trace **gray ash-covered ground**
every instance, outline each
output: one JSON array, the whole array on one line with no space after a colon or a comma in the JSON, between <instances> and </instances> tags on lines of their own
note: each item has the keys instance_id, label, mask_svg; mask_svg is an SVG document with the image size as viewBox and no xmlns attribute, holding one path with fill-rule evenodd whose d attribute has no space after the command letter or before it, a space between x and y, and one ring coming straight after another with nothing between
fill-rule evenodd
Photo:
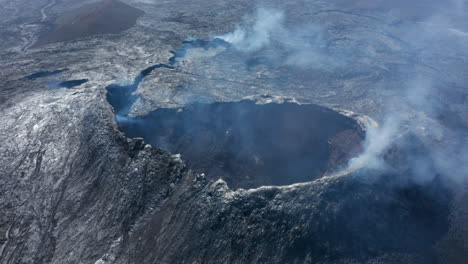
<instances>
[{"instance_id":1,"label":"gray ash-covered ground","mask_svg":"<svg viewBox=\"0 0 468 264\"><path fill-rule=\"evenodd\" d=\"M0 0L0 220L0 263L386 263L467 263L468 257L467 161L468 123L467 93L468 37L466 1L419 0L410 2L340 1L204 1L107 0L103 1L47 0ZM212 160L231 161L234 155L241 161L227 171ZM257 171L260 178L247 178L245 171ZM295 179L285 163L301 172ZM320 163L301 162L299 155ZM255 144L237 144L244 139L253 140ZM250 114L233 121L243 110ZM225 157L226 146L236 146ZM285 155L290 146L294 154Z\"/></svg>"}]
</instances>

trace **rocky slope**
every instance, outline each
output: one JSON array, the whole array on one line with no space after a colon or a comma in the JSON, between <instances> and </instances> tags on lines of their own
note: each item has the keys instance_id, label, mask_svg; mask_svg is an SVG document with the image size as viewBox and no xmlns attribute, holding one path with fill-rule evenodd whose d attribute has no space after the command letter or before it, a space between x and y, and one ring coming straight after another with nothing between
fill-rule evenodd
<instances>
[{"instance_id":1,"label":"rocky slope","mask_svg":"<svg viewBox=\"0 0 468 264\"><path fill-rule=\"evenodd\" d=\"M88 263L94 261L104 253L115 240L124 238L140 215L155 208L173 192L174 187L184 174L183 164L174 161L168 153L143 145L136 141L128 141L116 130L111 118L111 109L101 102L100 96L92 95L84 96L79 93L60 93L50 96L42 94L17 103L15 109L7 108L2 110L2 126L17 136L1 133L2 150L1 205L2 213L0 217L2 240L0 255L0 263L73 263L79 260ZM48 120L38 113L47 113ZM29 109L28 105L35 105L34 109Z\"/></svg>"}]
</instances>

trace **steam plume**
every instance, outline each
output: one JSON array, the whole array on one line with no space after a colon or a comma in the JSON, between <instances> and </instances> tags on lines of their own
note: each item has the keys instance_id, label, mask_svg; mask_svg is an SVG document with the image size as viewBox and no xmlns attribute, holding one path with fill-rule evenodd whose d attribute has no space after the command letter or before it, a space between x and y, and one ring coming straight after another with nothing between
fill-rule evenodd
<instances>
[{"instance_id":1,"label":"steam plume","mask_svg":"<svg viewBox=\"0 0 468 264\"><path fill-rule=\"evenodd\" d=\"M232 44L236 48L243 51L250 52L257 51L270 44L270 43L278 31L283 32L285 31L283 24L284 22L284 15L282 11L274 9L259 8L256 13L256 16L254 24L248 27L240 27L239 25L235 31L222 36L216 37Z\"/></svg>"},{"instance_id":2,"label":"steam plume","mask_svg":"<svg viewBox=\"0 0 468 264\"><path fill-rule=\"evenodd\" d=\"M253 21L247 21L246 25L237 27L235 31L216 37L230 43L233 47L242 52L249 53L258 52L264 50L268 50L268 58L275 63L282 63L291 66L311 68L320 68L340 65L339 60L330 56L325 49L326 43L323 37L323 29L315 25L297 25L293 28L289 28L285 26L285 17L283 11L277 9L263 8L259 8L256 13Z\"/></svg>"}]
</instances>

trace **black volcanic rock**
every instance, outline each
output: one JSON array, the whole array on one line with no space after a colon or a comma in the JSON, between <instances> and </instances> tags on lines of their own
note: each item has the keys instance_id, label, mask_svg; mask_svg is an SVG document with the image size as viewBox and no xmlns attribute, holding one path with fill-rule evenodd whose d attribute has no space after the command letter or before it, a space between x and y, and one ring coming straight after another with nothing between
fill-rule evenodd
<instances>
[{"instance_id":1,"label":"black volcanic rock","mask_svg":"<svg viewBox=\"0 0 468 264\"><path fill-rule=\"evenodd\" d=\"M223 181L213 183L201 178L186 179L182 189L164 204L145 224L141 224L129 238L126 251L116 263L124 263L135 261L141 263L151 263L159 261L165 263L357 263L373 263L372 260L386 255L379 263L407 263L406 255L418 256L414 263L433 263L435 242L447 232L450 195L446 192L430 187L439 184L435 181L424 186L410 185L398 186L395 175L386 175L380 182L366 183L357 177L326 178L300 186L279 188L271 187L249 191L231 192ZM393 262L391 256L399 256L399 260Z\"/></svg>"},{"instance_id":2,"label":"black volcanic rock","mask_svg":"<svg viewBox=\"0 0 468 264\"><path fill-rule=\"evenodd\" d=\"M171 195L176 185L185 173L183 164L174 161L168 153L157 149L141 147L141 141L130 140L129 144L113 126L109 108L90 98L86 101L71 95L56 99L54 104L39 109L46 112L51 107L60 107L61 102L68 101L71 107L51 115L52 123L43 127L32 112L11 112L12 117L19 114L25 118L24 122L35 123L34 142L27 147L30 153L21 160L14 159L16 155L20 155L13 146L21 145L18 139L8 139L2 134L1 139L11 151L1 158L9 163L2 163L0 169L2 173L0 184L1 201L0 230L5 236L1 246L0 263L7 263L11 260L21 260L21 263L73 263L78 255L81 262L90 263L96 261L116 240L125 238L138 219L146 213L159 207L161 202ZM61 130L63 124L76 128L69 131ZM57 150L69 153L64 156L57 156ZM37 98L29 103L39 104L43 99ZM9 129L19 128L23 125L17 123ZM50 159L58 159L55 166Z\"/></svg>"},{"instance_id":3,"label":"black volcanic rock","mask_svg":"<svg viewBox=\"0 0 468 264\"><path fill-rule=\"evenodd\" d=\"M257 52L247 53L215 37L254 25L257 2L244 0L151 1L145 0L96 1L59 0L1 1L0 20L0 263L42 264L193 263L446 264L466 264L468 257L467 133L468 115L466 88L468 61L464 7L454 9L441 21L426 15L460 1L437 2L433 0L402 1L268 1L284 12L284 27L274 28L287 33L283 39L275 37L274 50L267 46ZM236 189L234 179L223 181L214 175L198 173L183 156L161 149L162 144L123 133L122 122L140 120L154 111L178 112L196 104L205 106L230 105L243 100L257 100L263 104L298 103L336 111L354 123L384 128L387 115L397 115L401 125L382 155L389 166L384 170L362 168L337 174L332 170L319 176L334 175L300 183L273 187L254 185L252 189ZM329 152L329 167L342 168L360 149L361 136L354 129L340 132L317 143ZM89 78L87 84L71 89L56 89L59 82ZM306 66L293 64L314 55ZM305 48L312 48L312 54L293 51ZM322 122L304 125L319 130ZM273 111L272 122L285 113ZM330 124L343 124L328 114ZM283 121L280 132L290 128ZM211 147L223 144L202 144ZM299 120L307 122L307 115Z\"/></svg>"}]
</instances>

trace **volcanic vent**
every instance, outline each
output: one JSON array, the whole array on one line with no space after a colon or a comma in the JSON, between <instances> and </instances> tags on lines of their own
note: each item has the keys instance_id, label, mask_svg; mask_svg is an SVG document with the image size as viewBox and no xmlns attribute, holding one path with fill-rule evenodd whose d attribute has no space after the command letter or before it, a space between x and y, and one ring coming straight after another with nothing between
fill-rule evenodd
<instances>
[{"instance_id":1,"label":"volcanic vent","mask_svg":"<svg viewBox=\"0 0 468 264\"><path fill-rule=\"evenodd\" d=\"M178 109L158 109L145 116L128 119L124 119L119 122L121 129L130 137L142 137L150 144L164 148L173 153L180 153L184 161L197 172L203 172L212 179L223 178L231 188L250 188L265 185L286 185L313 180L322 177L327 170L335 169L345 165L351 154L358 152L363 134L358 124L352 119L329 109L311 104L281 103L257 104L253 101L245 100L238 102L222 102L207 104L197 103Z\"/></svg>"}]
</instances>

